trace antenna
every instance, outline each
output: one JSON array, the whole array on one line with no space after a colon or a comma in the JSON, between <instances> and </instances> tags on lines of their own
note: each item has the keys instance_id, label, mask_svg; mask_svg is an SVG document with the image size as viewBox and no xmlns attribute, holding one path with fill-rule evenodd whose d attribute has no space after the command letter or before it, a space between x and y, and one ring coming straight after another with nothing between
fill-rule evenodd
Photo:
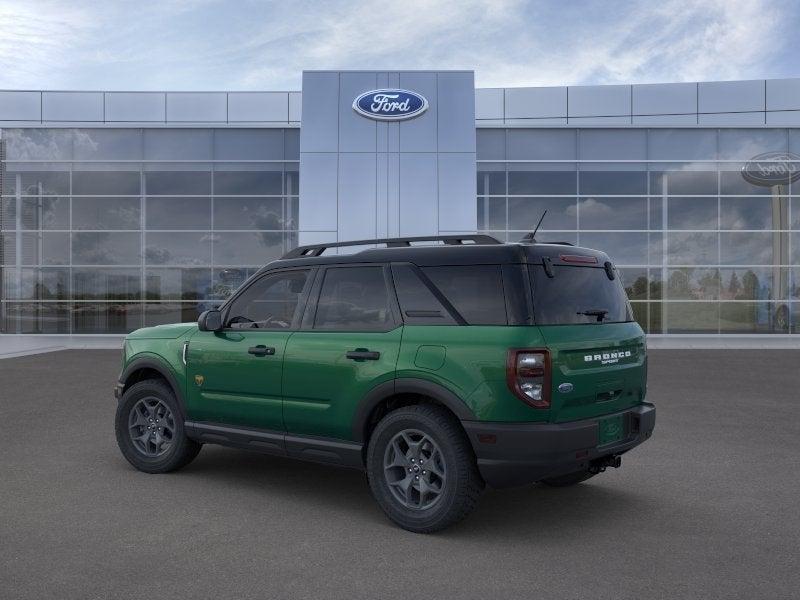
<instances>
[{"instance_id":1,"label":"antenna","mask_svg":"<svg viewBox=\"0 0 800 600\"><path fill-rule=\"evenodd\" d=\"M532 243L536 243L535 236L543 221L547 213L547 209L545 209L542 214L533 232L527 234L522 238L521 242Z\"/></svg>"}]
</instances>

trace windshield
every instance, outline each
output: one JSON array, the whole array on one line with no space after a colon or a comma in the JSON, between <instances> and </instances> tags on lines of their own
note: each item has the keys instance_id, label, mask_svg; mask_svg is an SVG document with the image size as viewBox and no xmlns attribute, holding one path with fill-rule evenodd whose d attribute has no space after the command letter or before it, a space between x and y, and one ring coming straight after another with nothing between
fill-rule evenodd
<instances>
[{"instance_id":1,"label":"windshield","mask_svg":"<svg viewBox=\"0 0 800 600\"><path fill-rule=\"evenodd\" d=\"M609 279L604 268L580 266L552 266L553 277L548 277L542 265L529 265L533 290L534 316L537 325L554 325L627 322L633 320L629 303L618 274L613 281Z\"/></svg>"}]
</instances>

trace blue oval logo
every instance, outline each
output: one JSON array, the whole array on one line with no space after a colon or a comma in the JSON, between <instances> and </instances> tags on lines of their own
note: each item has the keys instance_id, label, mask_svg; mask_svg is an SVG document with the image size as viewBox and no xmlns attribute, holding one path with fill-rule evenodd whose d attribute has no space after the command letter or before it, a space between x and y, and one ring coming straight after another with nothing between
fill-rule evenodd
<instances>
[{"instance_id":1,"label":"blue oval logo","mask_svg":"<svg viewBox=\"0 0 800 600\"><path fill-rule=\"evenodd\" d=\"M385 121L395 121L413 118L423 113L428 107L428 101L422 96L412 91L397 89L381 89L366 92L358 96L353 103L353 109L358 113L368 118Z\"/></svg>"},{"instance_id":2,"label":"blue oval logo","mask_svg":"<svg viewBox=\"0 0 800 600\"><path fill-rule=\"evenodd\" d=\"M560 393L568 393L573 391L574 387L572 383L566 382L561 384L557 388Z\"/></svg>"}]
</instances>

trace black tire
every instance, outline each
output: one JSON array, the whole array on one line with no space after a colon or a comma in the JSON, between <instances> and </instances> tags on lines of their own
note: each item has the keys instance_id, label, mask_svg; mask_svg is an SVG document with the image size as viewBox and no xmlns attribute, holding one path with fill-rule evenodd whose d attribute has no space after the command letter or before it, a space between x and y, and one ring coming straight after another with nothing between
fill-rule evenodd
<instances>
[{"instance_id":1,"label":"black tire","mask_svg":"<svg viewBox=\"0 0 800 600\"><path fill-rule=\"evenodd\" d=\"M597 473L591 473L588 469L549 478L541 480L542 483L551 487L568 487L580 483L589 479Z\"/></svg>"},{"instance_id":2,"label":"black tire","mask_svg":"<svg viewBox=\"0 0 800 600\"><path fill-rule=\"evenodd\" d=\"M388 414L378 424L369 441L367 459L367 474L372 494L389 519L404 529L419 533L429 533L441 530L465 518L475 507L485 485L478 471L472 447L458 421L444 408L432 405L415 405L398 409ZM393 442L408 431L430 441L436 452L436 464L426 477L421 474L427 471L418 471L419 476L428 478L429 483L433 480L435 471L443 469L444 478L434 481L440 485L431 506L417 508L406 506L400 498L396 497L384 472L384 465L389 452L400 460L412 460L406 457L414 454L409 447L408 454L395 453ZM426 494L415 493L420 500L433 494L435 488L426 483ZM392 466L392 470L406 476L406 467ZM428 470L433 461L433 457L429 457ZM409 471L409 479L415 474Z\"/></svg>"},{"instance_id":3,"label":"black tire","mask_svg":"<svg viewBox=\"0 0 800 600\"><path fill-rule=\"evenodd\" d=\"M182 411L172 390L165 382L157 379L149 379L138 382L126 390L117 406L115 421L115 428L117 443L123 455L136 469L148 473L164 473L177 470L189 464L198 454L202 445L188 438L185 434ZM130 420L137 417L131 413L136 409L147 406L148 403L163 407L159 411L166 415L164 407L170 411L169 428L169 440L166 442L166 432L158 431L160 445L156 446L154 441L147 446L155 449L149 456L141 449L142 443L134 441L134 434L146 431L149 426L147 422L140 426L130 426ZM155 428L165 423L152 423ZM150 421L145 416L144 421Z\"/></svg>"}]
</instances>

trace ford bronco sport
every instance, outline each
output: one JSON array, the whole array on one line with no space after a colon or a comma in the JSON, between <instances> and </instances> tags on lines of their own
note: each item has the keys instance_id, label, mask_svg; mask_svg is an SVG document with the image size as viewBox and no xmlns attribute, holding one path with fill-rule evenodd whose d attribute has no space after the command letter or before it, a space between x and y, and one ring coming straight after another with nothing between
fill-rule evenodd
<instances>
[{"instance_id":1,"label":"ford bronco sport","mask_svg":"<svg viewBox=\"0 0 800 600\"><path fill-rule=\"evenodd\" d=\"M646 351L643 331L635 321L616 270L605 253L564 244L503 244L490 237L477 235L373 240L299 247L259 270L217 310L204 311L197 324L164 325L137 330L125 339L122 373L117 384L116 438L124 457L139 470L154 474L177 470L194 459L205 442L363 469L377 503L394 523L415 532L435 532L463 518L473 509L485 484L496 488L539 482L556 487L579 483L610 467L619 467L621 455L650 437L655 423L655 406L646 402ZM325 253L327 249L363 245L380 246L345 255Z\"/></svg>"}]
</instances>

